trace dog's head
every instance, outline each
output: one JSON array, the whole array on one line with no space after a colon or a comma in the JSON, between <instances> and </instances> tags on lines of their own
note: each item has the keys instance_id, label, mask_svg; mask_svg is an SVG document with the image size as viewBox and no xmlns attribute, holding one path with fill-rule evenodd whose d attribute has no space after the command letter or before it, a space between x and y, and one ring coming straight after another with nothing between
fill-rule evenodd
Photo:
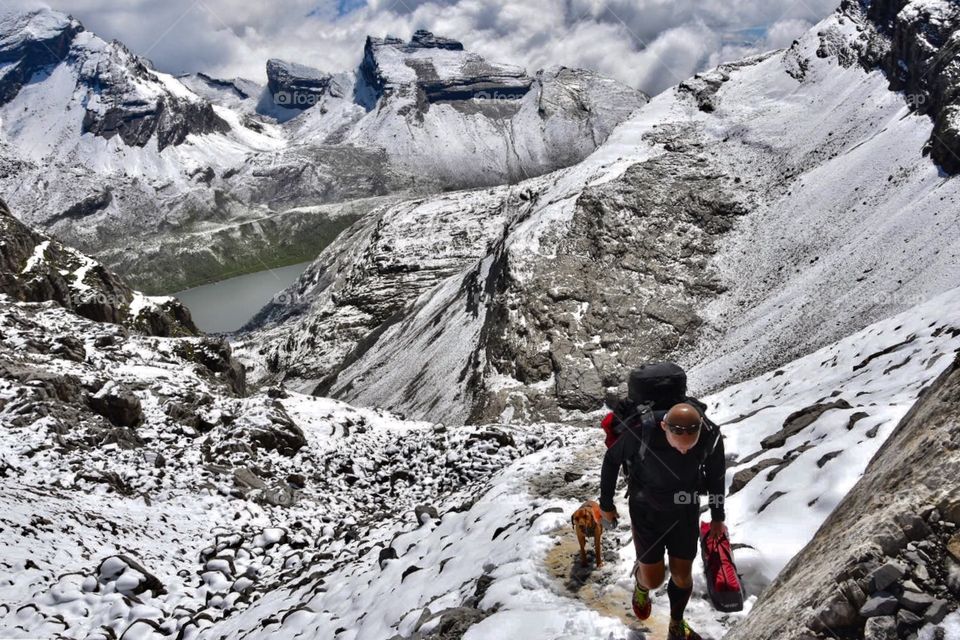
<instances>
[{"instance_id":1,"label":"dog's head","mask_svg":"<svg viewBox=\"0 0 960 640\"><path fill-rule=\"evenodd\" d=\"M590 508L581 508L573 513L572 520L574 529L591 530L597 524L593 513Z\"/></svg>"}]
</instances>

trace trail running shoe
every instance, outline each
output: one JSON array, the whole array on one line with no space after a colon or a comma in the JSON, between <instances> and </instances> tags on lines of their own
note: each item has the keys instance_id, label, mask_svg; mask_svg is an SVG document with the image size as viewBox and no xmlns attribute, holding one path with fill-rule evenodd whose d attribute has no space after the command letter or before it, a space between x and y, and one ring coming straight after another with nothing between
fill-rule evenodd
<instances>
[{"instance_id":1,"label":"trail running shoe","mask_svg":"<svg viewBox=\"0 0 960 640\"><path fill-rule=\"evenodd\" d=\"M648 590L644 589L636 583L632 601L633 612L639 620L646 620L651 615L651 603Z\"/></svg>"},{"instance_id":2,"label":"trail running shoe","mask_svg":"<svg viewBox=\"0 0 960 640\"><path fill-rule=\"evenodd\" d=\"M691 628L684 619L679 622L671 620L668 632L667 640L703 640L701 636L691 629Z\"/></svg>"}]
</instances>

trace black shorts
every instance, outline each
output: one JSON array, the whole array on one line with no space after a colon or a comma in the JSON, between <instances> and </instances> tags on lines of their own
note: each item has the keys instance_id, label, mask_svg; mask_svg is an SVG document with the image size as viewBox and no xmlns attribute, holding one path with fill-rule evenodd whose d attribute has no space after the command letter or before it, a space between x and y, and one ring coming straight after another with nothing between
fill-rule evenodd
<instances>
[{"instance_id":1,"label":"black shorts","mask_svg":"<svg viewBox=\"0 0 960 640\"><path fill-rule=\"evenodd\" d=\"M699 539L699 505L686 505L676 509L664 510L655 510L640 497L631 497L629 507L634 545L638 561L645 564L663 563L665 549L671 557L692 561L696 558Z\"/></svg>"}]
</instances>

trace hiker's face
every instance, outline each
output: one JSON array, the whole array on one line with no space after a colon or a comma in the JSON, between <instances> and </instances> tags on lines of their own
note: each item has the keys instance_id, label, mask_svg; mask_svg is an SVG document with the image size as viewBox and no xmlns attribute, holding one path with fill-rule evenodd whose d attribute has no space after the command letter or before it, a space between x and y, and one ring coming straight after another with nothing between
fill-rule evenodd
<instances>
[{"instance_id":1,"label":"hiker's face","mask_svg":"<svg viewBox=\"0 0 960 640\"><path fill-rule=\"evenodd\" d=\"M661 422L661 427L664 431L668 442L671 446L682 454L686 454L690 450L697 444L700 436L700 430L692 434L676 434L671 431L665 422Z\"/></svg>"}]
</instances>

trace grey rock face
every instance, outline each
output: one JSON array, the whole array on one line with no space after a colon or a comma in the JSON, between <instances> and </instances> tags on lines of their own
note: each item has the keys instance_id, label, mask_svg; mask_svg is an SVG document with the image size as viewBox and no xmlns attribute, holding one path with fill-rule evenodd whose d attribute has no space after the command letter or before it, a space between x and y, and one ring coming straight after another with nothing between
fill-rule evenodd
<instances>
[{"instance_id":1,"label":"grey rock face","mask_svg":"<svg viewBox=\"0 0 960 640\"><path fill-rule=\"evenodd\" d=\"M934 130L929 143L930 156L949 173L960 172L960 56L955 37L960 25L960 8L954 3L939 3L935 5L915 3L906 10L904 0L888 0L869 2L865 0L844 0L840 10L854 16L865 15L867 29L861 36L856 53L864 67L881 69L889 79L892 89L903 92L911 107L930 116L934 123Z\"/></svg>"},{"instance_id":2,"label":"grey rock face","mask_svg":"<svg viewBox=\"0 0 960 640\"><path fill-rule=\"evenodd\" d=\"M174 298L165 299L134 307L135 302L144 298L129 287L117 276L89 258L49 237L33 231L14 217L5 204L0 200L0 235L5 240L0 246L0 291L17 300L32 302L52 301L80 315L95 321L121 324L142 333L161 336L194 335L198 333L187 309Z\"/></svg>"},{"instance_id":3,"label":"grey rock face","mask_svg":"<svg viewBox=\"0 0 960 640\"><path fill-rule=\"evenodd\" d=\"M68 59L79 71L79 82L91 92L96 93L99 104L94 108L87 108L83 121L83 131L108 139L118 135L127 146L144 147L155 135L159 150L184 143L188 134L223 133L230 129L229 125L215 113L211 104L202 100L190 100L173 94L156 78L143 60L133 54L118 42L112 42L105 52L97 48L90 49L80 44L71 48ZM143 85L154 85L155 89L148 94L142 89Z\"/></svg>"},{"instance_id":4,"label":"grey rock face","mask_svg":"<svg viewBox=\"0 0 960 640\"><path fill-rule=\"evenodd\" d=\"M360 92L367 91L367 95L358 94L358 101L370 108L386 91L420 90L427 101L468 100L475 97L513 99L524 97L533 82L521 68L487 62L478 55L465 52L462 44L454 40L435 36L428 31L421 30L416 32L408 44L397 38L368 38L365 45L364 56L358 72L363 81L359 88ZM435 49L438 57L442 57L444 71L438 72L436 61L420 53ZM458 70L448 73L445 69L452 62Z\"/></svg>"},{"instance_id":5,"label":"grey rock face","mask_svg":"<svg viewBox=\"0 0 960 640\"><path fill-rule=\"evenodd\" d=\"M929 443L950 441L960 435L960 411L956 400L960 395L960 363L960 358L931 385L901 422L868 466L861 479L827 519L811 542L789 563L760 599L746 619L727 635L732 640L788 636L792 629L791 623L836 587L836 580L859 579L864 585L881 576L885 582L902 571L904 564L899 558L894 564L890 555L875 540L883 528L900 531L904 544L892 546L892 555L905 554L906 536L896 523L910 521L912 515L927 514L933 505L956 501L956 487L946 485L940 480L946 470L960 469L960 454L957 449L946 450ZM887 638L908 637L921 614L925 622L940 622L954 606L944 599L930 596L943 591L942 578L927 574L920 586L915 579L911 585L924 591L903 591L899 599L891 593L878 592L866 601L858 613L866 619L863 638ZM916 550L942 549L950 537L934 523L931 536L913 544ZM836 579L823 567L848 566ZM902 585L888 582L888 589L897 593ZM875 496L897 496L889 500L875 502ZM913 569L915 575L926 566L921 565ZM898 637L898 626L906 632Z\"/></svg>"},{"instance_id":6,"label":"grey rock face","mask_svg":"<svg viewBox=\"0 0 960 640\"><path fill-rule=\"evenodd\" d=\"M497 271L482 349L490 371L520 380L523 387L477 395L470 420L489 420L509 407L521 412L554 405L561 409L595 410L603 406L606 389L618 387L636 363L665 356L695 333L701 322L697 312L698 305L721 289L708 264L720 237L745 210L728 188L723 176L712 175L687 162L687 155L678 152L632 166L621 178L600 187L586 189L578 199L572 223L556 243L556 255L522 266L532 272L522 283L512 276L513 265L509 256ZM543 391L543 383L553 376L555 383Z\"/></svg>"},{"instance_id":7,"label":"grey rock face","mask_svg":"<svg viewBox=\"0 0 960 640\"><path fill-rule=\"evenodd\" d=\"M324 95L329 94L339 98L343 96L342 89L334 83L332 75L297 63L274 59L269 59L266 64L266 70L268 81L268 88L275 104L282 107L302 110L315 106Z\"/></svg>"}]
</instances>

